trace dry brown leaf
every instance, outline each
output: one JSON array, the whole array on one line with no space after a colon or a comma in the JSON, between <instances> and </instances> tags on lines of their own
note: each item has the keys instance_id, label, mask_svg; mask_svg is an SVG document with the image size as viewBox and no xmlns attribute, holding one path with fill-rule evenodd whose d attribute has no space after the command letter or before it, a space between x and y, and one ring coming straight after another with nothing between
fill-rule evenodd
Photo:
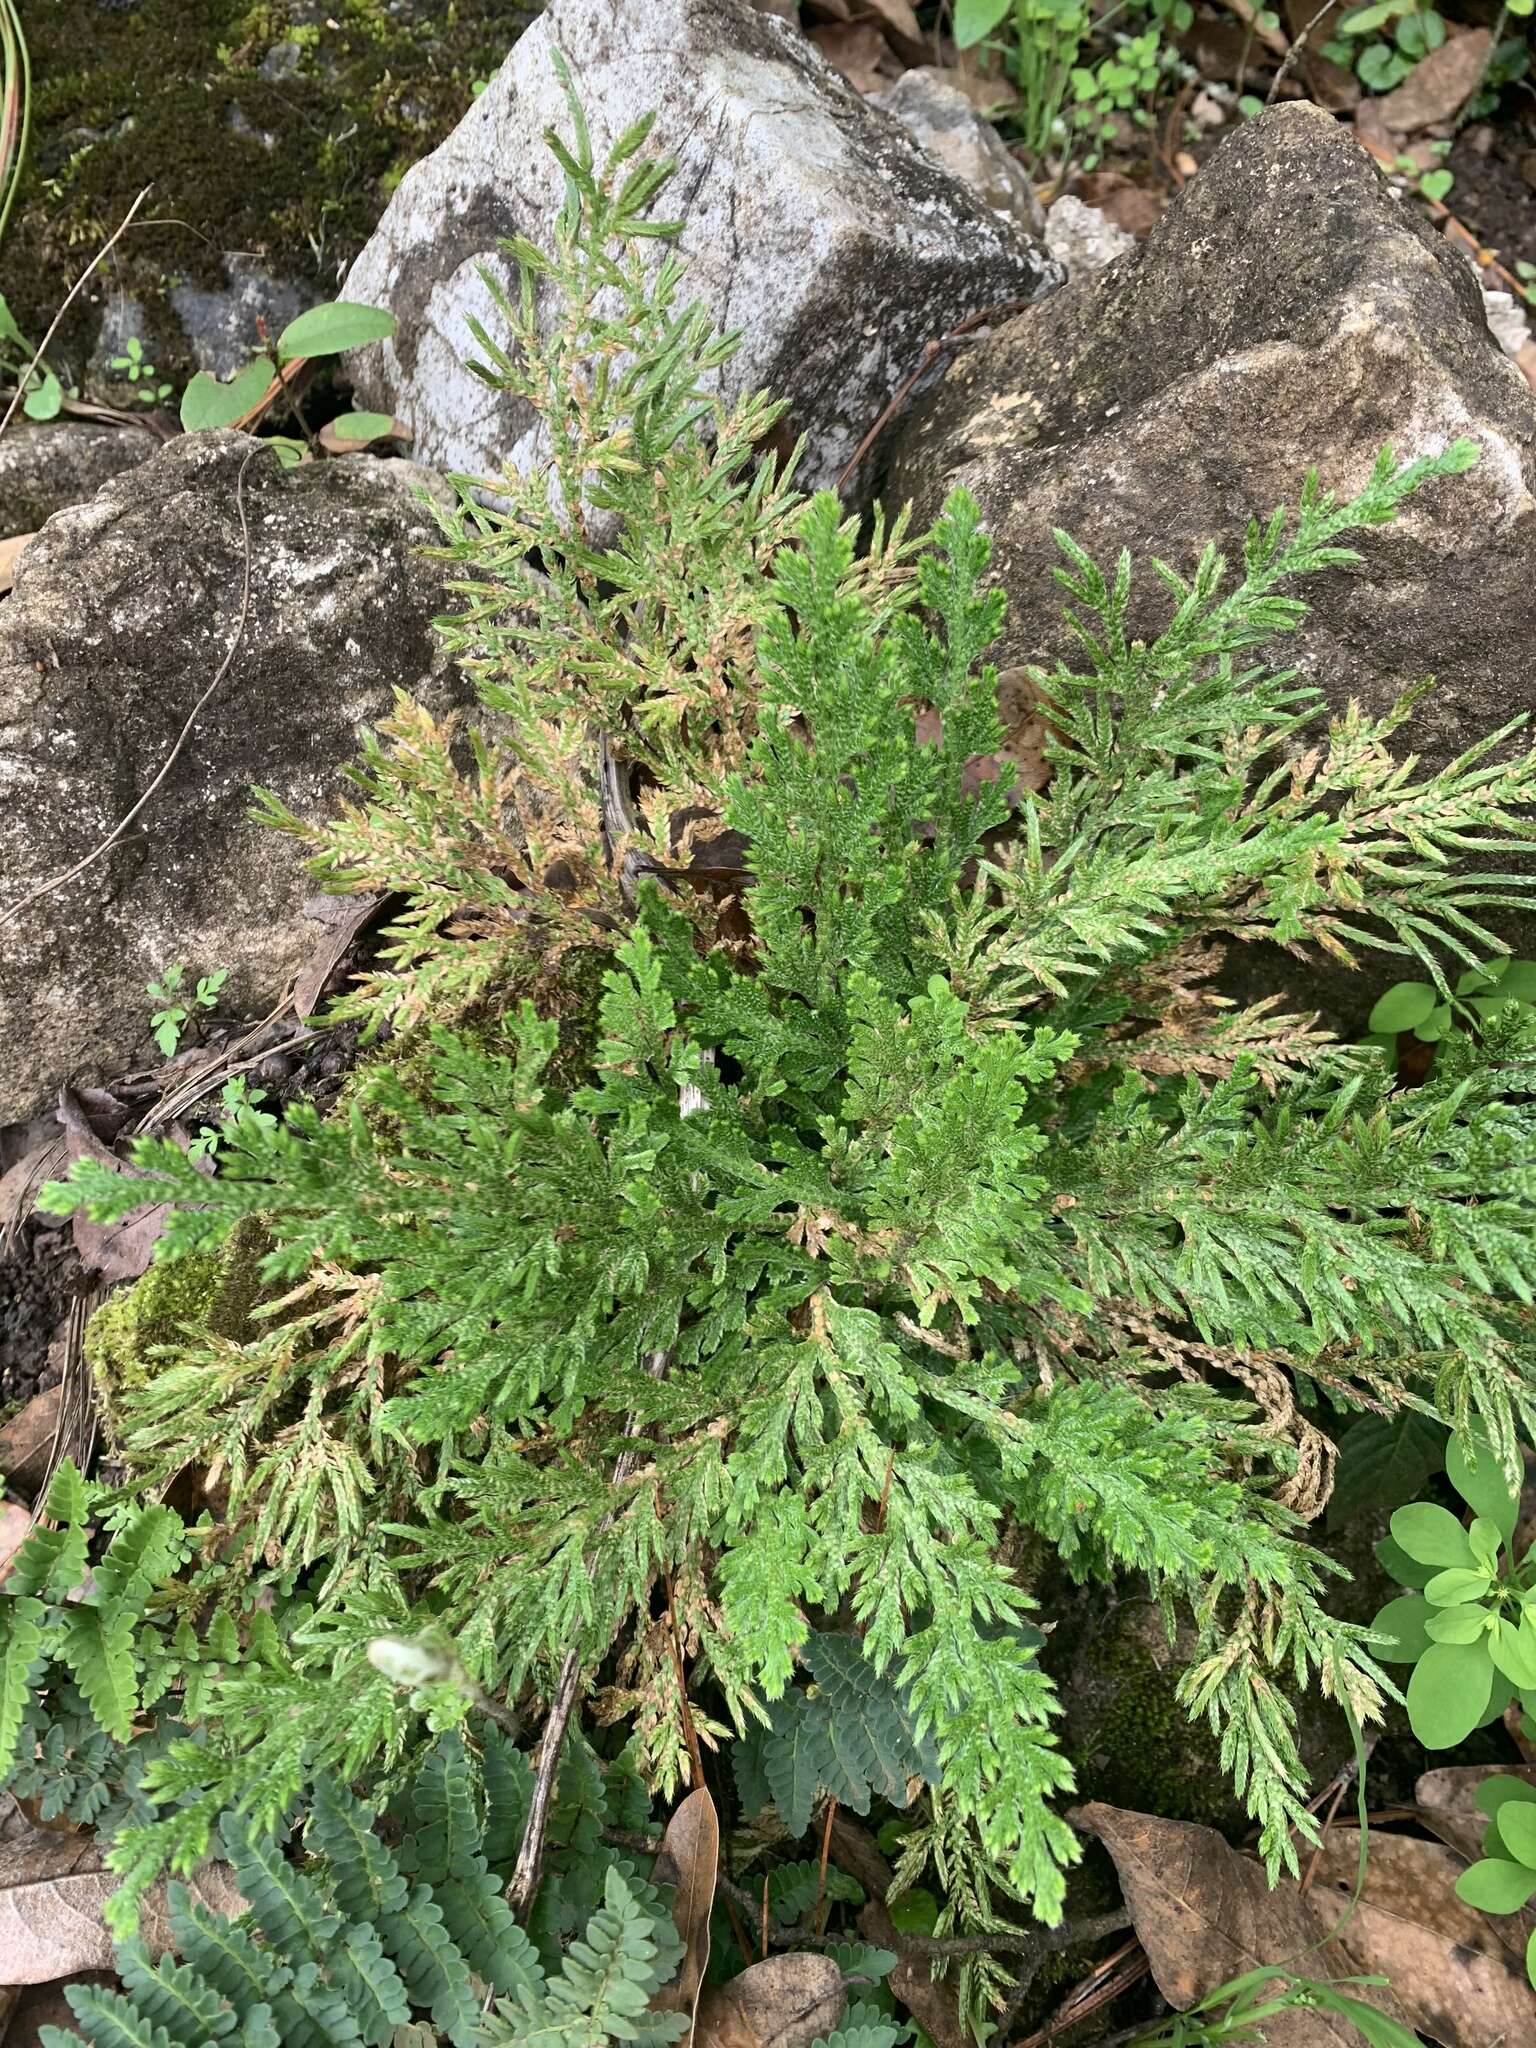
<instances>
[{"instance_id":1,"label":"dry brown leaf","mask_svg":"<svg viewBox=\"0 0 1536 2048\"><path fill-rule=\"evenodd\" d=\"M1375 1831L1371 1832L1365 1889L1331 1951L1348 1958L1348 1971L1385 1977L1403 2022L1445 2048L1510 2048L1536 2040L1536 1994L1525 1972L1524 1953L1534 1915L1491 1916L1461 1902L1453 1890L1465 1861L1443 1843ZM1326 1931L1341 1921L1355 1883L1360 1838L1354 1829L1334 1829L1325 1838L1309 1899Z\"/></svg>"},{"instance_id":2,"label":"dry brown leaf","mask_svg":"<svg viewBox=\"0 0 1536 2048\"><path fill-rule=\"evenodd\" d=\"M315 900L315 908L306 903L304 911L326 926L323 936L295 979L292 999L295 1013L301 1021L307 1021L323 993L328 980L385 898L382 891L356 897L323 897Z\"/></svg>"},{"instance_id":3,"label":"dry brown leaf","mask_svg":"<svg viewBox=\"0 0 1536 2048\"><path fill-rule=\"evenodd\" d=\"M0 1582L8 1575L15 1555L31 1531L34 1517L29 1509L14 1502L0 1502Z\"/></svg>"},{"instance_id":4,"label":"dry brown leaf","mask_svg":"<svg viewBox=\"0 0 1536 2048\"><path fill-rule=\"evenodd\" d=\"M811 30L810 38L830 64L858 92L865 94L876 92L900 74L900 68L879 28L869 22L830 24Z\"/></svg>"},{"instance_id":5,"label":"dry brown leaf","mask_svg":"<svg viewBox=\"0 0 1536 2048\"><path fill-rule=\"evenodd\" d=\"M1354 1993L1445 2048L1506 2048L1536 2040L1536 1993L1524 1972L1524 1949L1533 1916L1488 1916L1458 1901L1453 1890L1465 1860L1443 1843L1373 1831L1363 1892L1350 1912L1358 1872L1360 1836L1353 1828L1328 1830L1306 1895L1289 1879L1271 1891L1261 1868L1208 1829L1096 1804L1078 1810L1077 1821L1100 1837L1117 1865L1129 1909L1160 1989L1175 2008L1186 2009L1230 1978L1262 1964L1289 1965L1321 1978L1380 1977L1385 1986ZM1343 2019L1300 2009L1266 2025L1268 2048L1353 2048L1358 2037Z\"/></svg>"},{"instance_id":6,"label":"dry brown leaf","mask_svg":"<svg viewBox=\"0 0 1536 2048\"><path fill-rule=\"evenodd\" d=\"M320 428L315 439L327 454L335 456L361 452L375 445L380 439L408 443L413 439L413 432L406 423L398 417L393 417L388 436L355 437L338 433L336 422L331 422Z\"/></svg>"},{"instance_id":7,"label":"dry brown leaf","mask_svg":"<svg viewBox=\"0 0 1536 2048\"><path fill-rule=\"evenodd\" d=\"M1536 390L1536 338L1524 343L1516 354L1514 361L1531 386Z\"/></svg>"},{"instance_id":8,"label":"dry brown leaf","mask_svg":"<svg viewBox=\"0 0 1536 2048\"><path fill-rule=\"evenodd\" d=\"M717 1881L720 1838L718 1816L709 1792L701 1786L683 1800L669 1820L652 1876L653 1883L674 1885L673 1921L686 1950L676 1981L660 1989L651 2002L653 2009L681 2012L689 2017L690 2033L682 2037L684 2048L688 2048L710 1950L710 1921Z\"/></svg>"},{"instance_id":9,"label":"dry brown leaf","mask_svg":"<svg viewBox=\"0 0 1536 2048\"><path fill-rule=\"evenodd\" d=\"M786 1953L753 1965L725 1984L707 1988L699 2001L693 2048L804 2048L835 2029L846 2003L840 1969L830 1956L807 1953Z\"/></svg>"},{"instance_id":10,"label":"dry brown leaf","mask_svg":"<svg viewBox=\"0 0 1536 2048\"><path fill-rule=\"evenodd\" d=\"M1073 181L1072 192L1084 202L1103 214L1126 232L1141 237L1146 236L1160 219L1165 201L1159 193L1139 185L1121 173L1105 170L1088 173Z\"/></svg>"},{"instance_id":11,"label":"dry brown leaf","mask_svg":"<svg viewBox=\"0 0 1536 2048\"><path fill-rule=\"evenodd\" d=\"M1511 1776L1536 1785L1536 1771L1514 1767L1493 1769L1486 1766L1454 1766L1435 1769L1421 1775L1414 1792L1421 1822L1470 1862L1482 1855L1482 1837L1489 1824L1488 1817L1475 1805L1475 1790L1491 1776Z\"/></svg>"},{"instance_id":12,"label":"dry brown leaf","mask_svg":"<svg viewBox=\"0 0 1536 2048\"><path fill-rule=\"evenodd\" d=\"M62 1384L56 1384L35 1396L0 1428L0 1473L11 1486L28 1491L42 1478L58 1428L63 1391Z\"/></svg>"},{"instance_id":13,"label":"dry brown leaf","mask_svg":"<svg viewBox=\"0 0 1536 2048\"><path fill-rule=\"evenodd\" d=\"M0 596L8 593L13 586L16 570L23 552L35 535L34 531L0 541Z\"/></svg>"},{"instance_id":14,"label":"dry brown leaf","mask_svg":"<svg viewBox=\"0 0 1536 2048\"><path fill-rule=\"evenodd\" d=\"M108 1283L136 1279L147 1269L154 1247L168 1220L168 1205L160 1202L134 1210L117 1222L103 1225L91 1222L81 1209L72 1218L75 1245L85 1266ZM87 1111L85 1099L66 1086L60 1093L59 1117L65 1133L65 1159L91 1158L120 1173L129 1170L98 1134Z\"/></svg>"},{"instance_id":15,"label":"dry brown leaf","mask_svg":"<svg viewBox=\"0 0 1536 2048\"><path fill-rule=\"evenodd\" d=\"M1185 2011L1224 1982L1261 1966L1287 1964L1314 1946L1325 1923L1292 1882L1271 1890L1262 1868L1234 1850L1212 1829L1119 1809L1097 1801L1073 1812L1074 1823L1097 1835L1113 1858L1136 1932L1145 1947L1157 1987L1174 2008ZM1297 2009L1266 2023L1266 2048L1359 2048L1357 2031L1340 2015ZM1315 1975L1351 1973L1317 1959ZM1381 1994L1360 1993L1399 2017Z\"/></svg>"},{"instance_id":16,"label":"dry brown leaf","mask_svg":"<svg viewBox=\"0 0 1536 2048\"><path fill-rule=\"evenodd\" d=\"M1376 101L1376 109L1385 128L1398 135L1410 135L1451 121L1481 82L1492 46L1492 30L1480 27L1452 37L1419 60L1402 84Z\"/></svg>"},{"instance_id":17,"label":"dry brown leaf","mask_svg":"<svg viewBox=\"0 0 1536 2048\"><path fill-rule=\"evenodd\" d=\"M93 1835L8 1827L0 1846L0 1986L43 1984L82 1971L111 1969L114 1943L101 1915L106 1901L122 1880L105 1869L106 1844ZM229 1865L212 1862L203 1865L189 1883L194 1896L216 1913L237 1914L245 1909ZM165 1889L162 1882L146 1893L140 1935L156 1955L171 1944Z\"/></svg>"},{"instance_id":18,"label":"dry brown leaf","mask_svg":"<svg viewBox=\"0 0 1536 2048\"><path fill-rule=\"evenodd\" d=\"M910 0L864 0L861 12L874 14L880 23L891 45L904 57L913 62L924 62L932 53L931 44L923 32Z\"/></svg>"}]
</instances>

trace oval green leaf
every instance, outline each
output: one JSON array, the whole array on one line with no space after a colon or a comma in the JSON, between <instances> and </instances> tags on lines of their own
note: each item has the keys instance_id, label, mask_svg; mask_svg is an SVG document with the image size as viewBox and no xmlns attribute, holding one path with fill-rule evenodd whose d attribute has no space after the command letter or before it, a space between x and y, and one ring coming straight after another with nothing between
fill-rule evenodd
<instances>
[{"instance_id":1,"label":"oval green leaf","mask_svg":"<svg viewBox=\"0 0 1536 2048\"><path fill-rule=\"evenodd\" d=\"M1519 1688L1524 1689L1536 1685L1536 1639L1526 1628L1518 1628L1501 1619L1488 1639L1489 1652L1496 1667Z\"/></svg>"},{"instance_id":2,"label":"oval green leaf","mask_svg":"<svg viewBox=\"0 0 1536 2048\"><path fill-rule=\"evenodd\" d=\"M1455 1567L1437 1573L1424 1588L1424 1596L1433 1607L1450 1608L1485 1597L1490 1587L1491 1575L1484 1567L1475 1566L1470 1568Z\"/></svg>"},{"instance_id":3,"label":"oval green leaf","mask_svg":"<svg viewBox=\"0 0 1536 2048\"><path fill-rule=\"evenodd\" d=\"M1446 1454L1446 1472L1457 1492L1476 1515L1492 1522L1506 1543L1512 1536L1518 1511L1518 1496L1512 1490L1504 1470L1486 1439L1455 1432L1451 1437Z\"/></svg>"},{"instance_id":4,"label":"oval green leaf","mask_svg":"<svg viewBox=\"0 0 1536 2048\"><path fill-rule=\"evenodd\" d=\"M1525 1780L1506 1773L1501 1773L1484 1780L1476 1789L1474 1796L1476 1806L1486 1815L1496 1818L1505 1806L1512 1803L1525 1803L1536 1807L1536 1786Z\"/></svg>"},{"instance_id":5,"label":"oval green leaf","mask_svg":"<svg viewBox=\"0 0 1536 2048\"><path fill-rule=\"evenodd\" d=\"M189 432L201 429L226 427L245 416L261 401L275 374L274 365L266 356L253 358L229 383L222 383L206 372L198 372L188 383L181 400L180 417L183 429Z\"/></svg>"},{"instance_id":6,"label":"oval green leaf","mask_svg":"<svg viewBox=\"0 0 1536 2048\"><path fill-rule=\"evenodd\" d=\"M1433 1503L1417 1502L1396 1510L1390 1521L1391 1535L1406 1553L1418 1562L1442 1568L1472 1568L1476 1562L1467 1535L1460 1522L1445 1508Z\"/></svg>"},{"instance_id":7,"label":"oval green leaf","mask_svg":"<svg viewBox=\"0 0 1536 2048\"><path fill-rule=\"evenodd\" d=\"M1520 1911L1536 1891L1536 1871L1518 1863L1490 1859L1473 1863L1459 1877L1455 1886L1456 1895L1465 1903L1479 1910L1494 1914L1506 1914Z\"/></svg>"},{"instance_id":8,"label":"oval green leaf","mask_svg":"<svg viewBox=\"0 0 1536 2048\"><path fill-rule=\"evenodd\" d=\"M1536 1003L1536 962L1522 959L1509 961L1506 971L1499 984L1500 993L1523 1001Z\"/></svg>"},{"instance_id":9,"label":"oval green leaf","mask_svg":"<svg viewBox=\"0 0 1536 2048\"><path fill-rule=\"evenodd\" d=\"M1394 1032L1414 1029L1427 1021L1438 1005L1438 994L1431 984L1420 982L1400 982L1389 988L1376 1002L1370 1014L1367 1029L1373 1032Z\"/></svg>"},{"instance_id":10,"label":"oval green leaf","mask_svg":"<svg viewBox=\"0 0 1536 2048\"><path fill-rule=\"evenodd\" d=\"M1372 1632L1390 1639L1384 1643L1373 1646L1373 1654L1385 1663L1414 1663L1425 1653L1431 1640L1426 1632L1426 1623L1434 1611L1419 1594L1407 1594L1391 1601L1378 1613L1372 1624Z\"/></svg>"},{"instance_id":11,"label":"oval green leaf","mask_svg":"<svg viewBox=\"0 0 1536 2048\"><path fill-rule=\"evenodd\" d=\"M1501 1810L1498 1820L1500 1834L1511 1856L1533 1874L1536 1883L1536 1806L1512 1800Z\"/></svg>"},{"instance_id":12,"label":"oval green leaf","mask_svg":"<svg viewBox=\"0 0 1536 2048\"><path fill-rule=\"evenodd\" d=\"M1424 1625L1428 1640L1442 1642L1472 1642L1486 1632L1486 1610L1480 1606L1470 1605L1445 1608L1431 1612Z\"/></svg>"},{"instance_id":13,"label":"oval green leaf","mask_svg":"<svg viewBox=\"0 0 1536 2048\"><path fill-rule=\"evenodd\" d=\"M340 416L331 423L331 431L339 437L368 443L385 438L393 434L395 422L392 415L376 412L354 412Z\"/></svg>"},{"instance_id":14,"label":"oval green leaf","mask_svg":"<svg viewBox=\"0 0 1536 2048\"><path fill-rule=\"evenodd\" d=\"M313 307L288 324L277 341L278 360L337 354L394 335L394 316L382 309L339 300Z\"/></svg>"},{"instance_id":15,"label":"oval green leaf","mask_svg":"<svg viewBox=\"0 0 1536 2048\"><path fill-rule=\"evenodd\" d=\"M1374 1554L1383 1567L1397 1583L1412 1588L1421 1589L1435 1573L1435 1566L1421 1564L1410 1557L1389 1535L1381 1539L1373 1546Z\"/></svg>"},{"instance_id":16,"label":"oval green leaf","mask_svg":"<svg viewBox=\"0 0 1536 2048\"><path fill-rule=\"evenodd\" d=\"M1430 1643L1414 1670L1406 1692L1409 1721L1415 1735L1428 1749L1454 1748L1477 1726L1490 1700L1494 1671L1483 1641L1468 1644Z\"/></svg>"}]
</instances>

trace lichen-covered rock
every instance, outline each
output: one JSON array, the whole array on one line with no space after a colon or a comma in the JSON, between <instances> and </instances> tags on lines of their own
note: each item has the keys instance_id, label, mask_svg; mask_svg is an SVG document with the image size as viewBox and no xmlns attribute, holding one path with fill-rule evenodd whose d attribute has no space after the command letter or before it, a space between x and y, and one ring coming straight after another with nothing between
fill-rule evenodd
<instances>
[{"instance_id":1,"label":"lichen-covered rock","mask_svg":"<svg viewBox=\"0 0 1536 2048\"><path fill-rule=\"evenodd\" d=\"M0 439L0 539L36 531L54 512L86 500L113 477L149 458L160 442L148 428L104 422L30 422L17 419Z\"/></svg>"},{"instance_id":2,"label":"lichen-covered rock","mask_svg":"<svg viewBox=\"0 0 1536 2048\"><path fill-rule=\"evenodd\" d=\"M977 191L988 206L1039 237L1046 220L1023 164L1011 154L997 129L978 112L967 96L936 66L916 66L904 72L900 79L872 100L911 134L925 154Z\"/></svg>"},{"instance_id":3,"label":"lichen-covered rock","mask_svg":"<svg viewBox=\"0 0 1536 2048\"><path fill-rule=\"evenodd\" d=\"M568 61L599 155L641 114L656 111L655 142L678 158L678 173L660 209L685 218L678 246L689 262L689 285L722 327L742 330L742 349L721 374L728 394L765 386L788 402L790 431L807 435L804 481L831 482L926 341L988 304L1036 297L1061 281L1049 254L921 152L905 131L853 94L802 36L740 0L649 0L642 25L624 0L554 0L445 143L404 178L376 233L346 279L344 295L394 312L397 335L347 359L362 404L399 415L413 431L415 455L441 468L494 477L506 462L525 467L538 451L526 407L491 390L464 367L472 315L494 331L498 320L478 266L509 280L498 239L518 233L543 242L562 193L562 176L541 137L570 126L551 52Z\"/></svg>"},{"instance_id":4,"label":"lichen-covered rock","mask_svg":"<svg viewBox=\"0 0 1536 2048\"><path fill-rule=\"evenodd\" d=\"M1340 495L1358 490L1385 442L1404 458L1441 449L1462 434L1481 442L1477 467L1418 493L1394 524L1357 539L1365 564L1308 579L1309 618L1282 651L1336 706L1354 696L1381 713L1406 685L1433 672L1438 687L1416 713L1408 742L1433 766L1536 702L1536 675L1519 653L1536 641L1536 397L1490 336L1476 279L1463 259L1396 198L1352 136L1315 106L1278 108L1232 133L1132 255L1058 293L966 351L893 433L885 496L930 517L957 483L977 497L1010 605L1000 660L1049 662L1077 651L1062 617L1053 529L1064 528L1106 565L1124 548L1190 570L1208 541L1236 553L1249 520L1295 500L1308 467ZM1155 631L1167 615L1166 593L1145 568L1133 596L1132 631ZM1299 976L1293 963L1283 984L1288 1000L1330 1002L1335 981ZM1339 1013L1355 1019L1370 1007L1367 989Z\"/></svg>"},{"instance_id":5,"label":"lichen-covered rock","mask_svg":"<svg viewBox=\"0 0 1536 2048\"><path fill-rule=\"evenodd\" d=\"M31 1114L66 1079L120 1071L147 1047L148 981L169 962L185 963L189 976L230 969L220 1004L253 1013L272 1004L316 941L300 907L313 890L298 847L250 821L250 788L267 786L304 817L327 814L356 751L358 728L385 715L398 685L442 711L462 694L430 628L444 601L440 572L417 553L433 524L412 489L433 481L411 465L356 457L283 472L265 449L244 470L244 503L250 538L250 610L225 680L198 718L169 774L130 831L101 861L0 928L0 1124ZM244 558L235 486L253 440L222 431L183 437L106 486L92 502L56 514L26 551L0 623L0 914L102 842L151 782L236 636Z\"/></svg>"}]
</instances>

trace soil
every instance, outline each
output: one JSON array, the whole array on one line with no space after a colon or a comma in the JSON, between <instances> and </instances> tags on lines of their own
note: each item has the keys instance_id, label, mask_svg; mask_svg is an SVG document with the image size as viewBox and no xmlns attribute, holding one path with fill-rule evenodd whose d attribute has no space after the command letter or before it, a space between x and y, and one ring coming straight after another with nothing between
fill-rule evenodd
<instances>
[{"instance_id":1,"label":"soil","mask_svg":"<svg viewBox=\"0 0 1536 2048\"><path fill-rule=\"evenodd\" d=\"M1514 109L1496 125L1485 123L1467 130L1454 144L1448 160L1456 181L1448 201L1454 212L1477 233L1480 242L1510 268L1517 262L1536 263L1536 124L1524 109Z\"/></svg>"},{"instance_id":2,"label":"soil","mask_svg":"<svg viewBox=\"0 0 1536 2048\"><path fill-rule=\"evenodd\" d=\"M34 1221L23 1227L13 1251L0 1257L0 1407L10 1411L59 1381L62 1367L50 1349L72 1301L87 1285L68 1227L44 1227Z\"/></svg>"}]
</instances>

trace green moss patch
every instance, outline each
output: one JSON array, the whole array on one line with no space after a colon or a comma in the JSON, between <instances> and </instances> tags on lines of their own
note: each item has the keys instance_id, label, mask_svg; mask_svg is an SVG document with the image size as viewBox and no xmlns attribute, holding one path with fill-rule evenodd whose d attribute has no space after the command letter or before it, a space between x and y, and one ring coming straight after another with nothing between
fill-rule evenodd
<instances>
[{"instance_id":1,"label":"green moss patch","mask_svg":"<svg viewBox=\"0 0 1536 2048\"><path fill-rule=\"evenodd\" d=\"M23 331L40 337L76 275L149 183L154 189L137 225L68 316L53 354L77 375L85 370L113 290L131 293L142 317L146 348L162 377L181 379L196 366L169 295L180 285L224 290L226 252L240 254L311 298L328 297L368 236L404 170L435 146L470 106L474 84L498 66L536 8L483 0L389 4L384 0L215 0L51 1L27 13L34 77L32 147L21 200L7 238L4 290Z\"/></svg>"}]
</instances>

